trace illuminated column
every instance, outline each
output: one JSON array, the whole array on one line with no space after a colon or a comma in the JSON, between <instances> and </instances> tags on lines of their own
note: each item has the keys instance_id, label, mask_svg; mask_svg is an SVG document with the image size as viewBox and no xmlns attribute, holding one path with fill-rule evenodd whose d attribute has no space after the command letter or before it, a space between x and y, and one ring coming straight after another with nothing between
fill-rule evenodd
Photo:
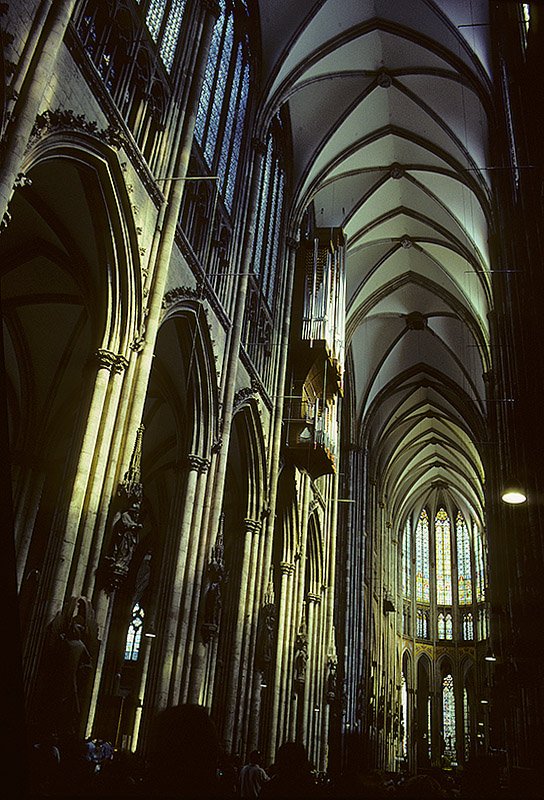
<instances>
[{"instance_id":1,"label":"illuminated column","mask_svg":"<svg viewBox=\"0 0 544 800\"><path fill-rule=\"evenodd\" d=\"M187 459L188 468L183 501L183 509L176 532L173 559L175 565L170 594L166 608L162 610L162 616L164 620L164 627L162 631L161 652L162 663L157 690L157 703L158 709L178 701L173 695L173 682L178 659L180 642L178 633L179 615L183 594L185 573L191 528L192 517L199 475L203 461L199 456L189 455Z\"/></svg>"},{"instance_id":2,"label":"illuminated column","mask_svg":"<svg viewBox=\"0 0 544 800\"><path fill-rule=\"evenodd\" d=\"M106 475L114 428L116 420L124 375L128 362L123 356L117 356L112 370L107 399L102 417L96 451L85 504L86 509L84 524L80 535L81 541L77 562L73 594L90 596L105 529L97 529L97 518Z\"/></svg>"},{"instance_id":3,"label":"illuminated column","mask_svg":"<svg viewBox=\"0 0 544 800\"><path fill-rule=\"evenodd\" d=\"M243 711L243 704L244 690L247 678L248 664L242 660L242 650L248 627L247 622L252 612L255 577L250 574L250 559L253 539L260 531L260 523L247 518L244 522L245 526L240 589L234 636L229 654L230 665L226 698L226 717L223 735L225 746L228 752L232 752L237 743L233 741L235 731L239 730L240 722Z\"/></svg>"},{"instance_id":4,"label":"illuminated column","mask_svg":"<svg viewBox=\"0 0 544 800\"><path fill-rule=\"evenodd\" d=\"M202 523L202 519L205 495L208 487L208 477L210 465L210 460L191 457L198 470L198 474L192 507L192 512L188 536L188 547L183 584L182 602L179 611L179 661L177 665L173 693L175 702L185 702L184 689L187 682L187 672L193 645L190 633L190 610L200 593L200 571L198 565L198 555L202 541L206 538Z\"/></svg>"},{"instance_id":5,"label":"illuminated column","mask_svg":"<svg viewBox=\"0 0 544 800\"><path fill-rule=\"evenodd\" d=\"M315 759L315 741L319 715L321 711L320 699L318 694L319 644L320 611L321 599L319 595L312 593L307 593L308 613L308 628L309 654L306 680L307 684L307 696L306 705L307 709L306 738L305 744L311 757Z\"/></svg>"},{"instance_id":6,"label":"illuminated column","mask_svg":"<svg viewBox=\"0 0 544 800\"><path fill-rule=\"evenodd\" d=\"M88 413L70 498L66 504L66 521L63 525L62 541L55 557L54 573L47 606L47 619L51 618L62 605L64 600L69 597L71 588L68 584L68 579L72 565L87 489L96 452L96 448L112 369L117 361L117 356L108 350L100 349L95 355L98 361L98 368L92 389L92 395Z\"/></svg>"},{"instance_id":7,"label":"illuminated column","mask_svg":"<svg viewBox=\"0 0 544 800\"><path fill-rule=\"evenodd\" d=\"M257 725L259 720L262 674L255 666L256 642L258 628L260 599L260 586L263 544L262 526L260 522L251 538L251 549L249 571L251 578L251 601L248 605L249 612L245 624L244 648L242 657L247 669L245 697L250 698L244 708L243 726L241 737L246 744L248 752L257 748Z\"/></svg>"},{"instance_id":8,"label":"illuminated column","mask_svg":"<svg viewBox=\"0 0 544 800\"><path fill-rule=\"evenodd\" d=\"M190 88L185 115L180 115L174 138L168 172L169 181L165 183L165 197L160 209L156 227L156 237L150 258L150 291L144 345L139 357L128 427L134 429L141 423L154 354L154 350L162 316L162 306L183 198L185 182L192 148L196 117L214 23L219 13L219 7L215 0L201 0L202 12L200 20L194 27L194 41L199 42L190 84Z\"/></svg>"},{"instance_id":9,"label":"illuminated column","mask_svg":"<svg viewBox=\"0 0 544 800\"><path fill-rule=\"evenodd\" d=\"M283 704L285 700L285 676L284 672L289 654L285 652L288 645L288 629L292 605L292 591L293 583L292 578L295 568L293 564L285 561L280 563L281 577L281 583L278 614L278 626L276 656L276 665L272 689L273 693L270 735L270 752L267 756L267 761L272 761L275 757L277 747L281 744L282 734L281 724L283 716Z\"/></svg>"}]
</instances>

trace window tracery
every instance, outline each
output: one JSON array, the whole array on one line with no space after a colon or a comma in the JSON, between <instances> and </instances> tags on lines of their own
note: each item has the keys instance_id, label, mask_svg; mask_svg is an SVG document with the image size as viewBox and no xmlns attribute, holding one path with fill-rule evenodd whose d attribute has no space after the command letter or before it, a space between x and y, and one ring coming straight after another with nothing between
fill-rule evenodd
<instances>
[{"instance_id":1,"label":"window tracery","mask_svg":"<svg viewBox=\"0 0 544 800\"><path fill-rule=\"evenodd\" d=\"M435 522L436 566L436 585L437 603L440 605L452 605L451 555L451 533L449 516L443 507L436 513Z\"/></svg>"},{"instance_id":2,"label":"window tracery","mask_svg":"<svg viewBox=\"0 0 544 800\"><path fill-rule=\"evenodd\" d=\"M462 514L458 512L456 520L457 556L458 592L459 605L468 605L472 603L472 581L471 558L471 547L469 529Z\"/></svg>"},{"instance_id":3,"label":"window tracery","mask_svg":"<svg viewBox=\"0 0 544 800\"><path fill-rule=\"evenodd\" d=\"M144 612L143 608L137 602L133 607L131 621L128 628L125 645L125 653L124 657L125 661L137 661L139 656L143 626Z\"/></svg>"},{"instance_id":4,"label":"window tracery","mask_svg":"<svg viewBox=\"0 0 544 800\"><path fill-rule=\"evenodd\" d=\"M247 9L242 11L236 3L219 0L220 12L213 29L195 123L195 137L202 150L203 156L208 168L218 176L219 189L228 211L232 210L239 159L243 145L244 125L248 104L250 80L250 56L249 39L244 30L243 20L247 15Z\"/></svg>"},{"instance_id":5,"label":"window tracery","mask_svg":"<svg viewBox=\"0 0 544 800\"><path fill-rule=\"evenodd\" d=\"M427 512L424 508L420 515L416 529L416 600L419 602L430 602L429 566L429 521Z\"/></svg>"}]
</instances>

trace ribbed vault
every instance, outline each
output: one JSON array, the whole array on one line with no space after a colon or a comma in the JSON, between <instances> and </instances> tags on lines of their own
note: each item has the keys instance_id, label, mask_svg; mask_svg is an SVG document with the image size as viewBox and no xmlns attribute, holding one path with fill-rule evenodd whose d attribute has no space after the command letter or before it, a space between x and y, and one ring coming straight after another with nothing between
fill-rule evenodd
<instances>
[{"instance_id":1,"label":"ribbed vault","mask_svg":"<svg viewBox=\"0 0 544 800\"><path fill-rule=\"evenodd\" d=\"M478 449L485 438L485 373L490 369L488 319L491 308L488 237L491 224L487 142L491 120L488 55L486 43L487 2L454 0L366 0L355 3L278 1L260 3L264 66L268 89L264 105L269 117L286 105L292 126L295 188L294 227L312 203L318 227L341 226L347 235L347 331L349 384L354 391L355 438L370 451L372 468L393 513L402 514L421 501L433 480L442 482L480 518L483 513L483 469Z\"/></svg>"}]
</instances>

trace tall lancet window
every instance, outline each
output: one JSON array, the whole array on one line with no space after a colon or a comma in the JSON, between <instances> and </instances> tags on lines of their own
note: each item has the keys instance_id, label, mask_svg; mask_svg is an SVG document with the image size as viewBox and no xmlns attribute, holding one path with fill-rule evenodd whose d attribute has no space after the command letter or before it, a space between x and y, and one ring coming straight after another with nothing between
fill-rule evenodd
<instances>
[{"instance_id":1,"label":"tall lancet window","mask_svg":"<svg viewBox=\"0 0 544 800\"><path fill-rule=\"evenodd\" d=\"M427 512L423 509L419 518L416 530L416 601L430 603L429 562L429 520Z\"/></svg>"},{"instance_id":2,"label":"tall lancet window","mask_svg":"<svg viewBox=\"0 0 544 800\"><path fill-rule=\"evenodd\" d=\"M402 584L404 597L409 598L411 597L411 525L410 519L407 519L405 527L403 537L402 562Z\"/></svg>"},{"instance_id":3,"label":"tall lancet window","mask_svg":"<svg viewBox=\"0 0 544 800\"><path fill-rule=\"evenodd\" d=\"M244 125L248 102L250 79L249 56L249 39L243 28L247 28L247 10L232 0L219 0L220 13L213 29L195 123L195 136L201 148L207 165L218 177L218 188L229 210L232 205L239 160L243 141Z\"/></svg>"},{"instance_id":4,"label":"tall lancet window","mask_svg":"<svg viewBox=\"0 0 544 800\"><path fill-rule=\"evenodd\" d=\"M150 0L146 15L146 23L152 38L156 43L160 40L159 50L161 58L168 72L172 69L175 54L182 24L186 0L172 0L168 4L167 0Z\"/></svg>"},{"instance_id":5,"label":"tall lancet window","mask_svg":"<svg viewBox=\"0 0 544 800\"><path fill-rule=\"evenodd\" d=\"M476 598L477 602L484 602L485 600L486 589L485 582L485 561L483 540L482 533L475 524L473 530L475 546L476 582Z\"/></svg>"},{"instance_id":6,"label":"tall lancet window","mask_svg":"<svg viewBox=\"0 0 544 800\"><path fill-rule=\"evenodd\" d=\"M442 701L443 723L443 733L445 749L445 754L451 758L455 756L456 748L455 702L453 678L451 674L447 674L444 678L442 684Z\"/></svg>"},{"instance_id":7,"label":"tall lancet window","mask_svg":"<svg viewBox=\"0 0 544 800\"><path fill-rule=\"evenodd\" d=\"M137 661L139 656L143 625L144 611L137 602L133 608L131 621L128 628L125 645L125 661Z\"/></svg>"},{"instance_id":8,"label":"tall lancet window","mask_svg":"<svg viewBox=\"0 0 544 800\"><path fill-rule=\"evenodd\" d=\"M472 602L472 582L471 555L470 536L468 528L463 515L459 512L456 519L457 557L458 583L458 596L460 605L470 605Z\"/></svg>"},{"instance_id":9,"label":"tall lancet window","mask_svg":"<svg viewBox=\"0 0 544 800\"><path fill-rule=\"evenodd\" d=\"M436 565L436 581L437 605L452 605L452 600L451 547L451 538L450 521L447 513L443 507L437 513L435 519Z\"/></svg>"}]
</instances>

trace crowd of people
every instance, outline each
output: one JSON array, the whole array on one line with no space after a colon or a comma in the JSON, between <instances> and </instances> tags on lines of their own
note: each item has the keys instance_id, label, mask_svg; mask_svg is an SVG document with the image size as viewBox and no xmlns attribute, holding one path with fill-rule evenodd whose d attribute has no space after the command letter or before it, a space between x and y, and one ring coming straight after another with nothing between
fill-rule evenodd
<instances>
[{"instance_id":1,"label":"crowd of people","mask_svg":"<svg viewBox=\"0 0 544 800\"><path fill-rule=\"evenodd\" d=\"M544 797L544 792L532 773L521 772L510 776L509 785L503 785L504 777L490 762L483 760L469 764L461 774L437 770L411 776L406 773L364 772L355 769L336 776L316 773L309 761L305 747L297 742L286 742L279 747L273 764L264 766L259 751L251 751L245 763L222 752L214 724L204 708L193 704L167 708L157 716L151 733L148 755L145 761L134 754L114 750L109 743L97 740L75 741L60 747L53 736L31 745L30 782L29 797L96 797L116 799L131 797L214 800L277 800L290 798L298 800L325 798L332 800L373 800L381 798L408 800L439 799L444 800L532 800Z\"/></svg>"}]
</instances>

